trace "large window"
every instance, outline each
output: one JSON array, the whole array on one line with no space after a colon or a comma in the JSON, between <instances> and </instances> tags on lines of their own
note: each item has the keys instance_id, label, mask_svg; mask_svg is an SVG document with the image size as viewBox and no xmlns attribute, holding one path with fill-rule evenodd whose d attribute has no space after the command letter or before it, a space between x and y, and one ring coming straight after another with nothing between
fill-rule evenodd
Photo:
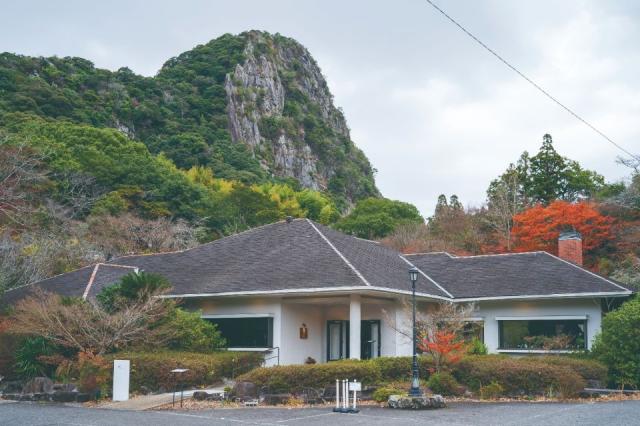
<instances>
[{"instance_id":1,"label":"large window","mask_svg":"<svg viewBox=\"0 0 640 426\"><path fill-rule=\"evenodd\" d=\"M269 317L244 317L240 318L204 318L217 325L220 332L225 339L228 348L271 348L273 345L273 318Z\"/></svg>"},{"instance_id":2,"label":"large window","mask_svg":"<svg viewBox=\"0 0 640 426\"><path fill-rule=\"evenodd\" d=\"M527 350L581 350L586 349L586 319L531 319L527 320L499 320L499 329L500 349Z\"/></svg>"}]
</instances>

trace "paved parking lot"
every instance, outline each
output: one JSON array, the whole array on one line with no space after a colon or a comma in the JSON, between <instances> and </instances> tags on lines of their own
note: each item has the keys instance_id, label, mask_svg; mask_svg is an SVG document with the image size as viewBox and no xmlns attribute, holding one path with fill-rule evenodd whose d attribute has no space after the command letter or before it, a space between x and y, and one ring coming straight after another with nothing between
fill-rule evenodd
<instances>
[{"instance_id":1,"label":"paved parking lot","mask_svg":"<svg viewBox=\"0 0 640 426\"><path fill-rule=\"evenodd\" d=\"M446 409L420 412L400 411L378 408L364 408L360 414L335 414L326 408L301 409L265 408L241 409L224 409L182 412L151 411L139 412L29 403L0 403L0 425L31 425L35 426L54 425L89 426L115 425L128 426L156 425L160 426L179 425L331 425L446 425L450 426L467 425L608 425L640 425L640 401L621 402L593 403L492 403L475 404L469 403L452 404Z\"/></svg>"}]
</instances>

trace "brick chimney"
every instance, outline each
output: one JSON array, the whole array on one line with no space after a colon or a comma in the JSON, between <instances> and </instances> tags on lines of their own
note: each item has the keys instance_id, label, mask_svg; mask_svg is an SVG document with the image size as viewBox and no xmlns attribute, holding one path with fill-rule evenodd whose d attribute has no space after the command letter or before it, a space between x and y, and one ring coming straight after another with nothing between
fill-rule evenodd
<instances>
[{"instance_id":1,"label":"brick chimney","mask_svg":"<svg viewBox=\"0 0 640 426\"><path fill-rule=\"evenodd\" d=\"M563 259L578 265L583 266L582 238L580 233L574 230L570 231L561 232L558 241L558 256Z\"/></svg>"}]
</instances>

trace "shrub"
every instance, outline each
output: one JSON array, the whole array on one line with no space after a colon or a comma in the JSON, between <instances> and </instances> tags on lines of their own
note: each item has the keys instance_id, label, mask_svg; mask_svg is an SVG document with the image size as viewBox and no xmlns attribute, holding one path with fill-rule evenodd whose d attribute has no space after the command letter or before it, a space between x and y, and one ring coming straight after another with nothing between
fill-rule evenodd
<instances>
[{"instance_id":1,"label":"shrub","mask_svg":"<svg viewBox=\"0 0 640 426\"><path fill-rule=\"evenodd\" d=\"M185 368L190 370L181 374L179 381L186 387L208 386L225 378L233 378L239 374L245 373L261 364L263 355L257 353L225 352L208 353L197 353L166 351L157 352L124 352L111 355L108 359L127 359L131 361L131 373L130 384L132 391L139 391L143 386L152 391L167 390L172 389L176 384L176 379L170 371L177 368Z\"/></svg>"},{"instance_id":2,"label":"shrub","mask_svg":"<svg viewBox=\"0 0 640 426\"><path fill-rule=\"evenodd\" d=\"M497 382L493 381L488 385L484 386L480 386L479 392L481 399L496 399L504 394L504 387Z\"/></svg>"},{"instance_id":3,"label":"shrub","mask_svg":"<svg viewBox=\"0 0 640 426\"><path fill-rule=\"evenodd\" d=\"M469 356L460 361L455 367L453 371L454 376L461 382L476 390L494 381L498 381L503 387L507 395L511 396L534 395L548 395L550 391L563 397L574 396L584 388L586 383L582 376L574 369L569 366L570 362L566 361L566 365L555 365L546 363L544 358L539 359L531 358L519 358L491 355L484 356Z\"/></svg>"},{"instance_id":4,"label":"shrub","mask_svg":"<svg viewBox=\"0 0 640 426\"><path fill-rule=\"evenodd\" d=\"M427 383L428 388L433 392L445 396L456 396L462 394L462 387L458 382L450 373L443 371L437 372L431 375L428 380Z\"/></svg>"},{"instance_id":5,"label":"shrub","mask_svg":"<svg viewBox=\"0 0 640 426\"><path fill-rule=\"evenodd\" d=\"M467 354L472 355L487 355L488 353L488 349L486 345L479 339L478 338L474 338L470 343L469 348L468 346Z\"/></svg>"},{"instance_id":6,"label":"shrub","mask_svg":"<svg viewBox=\"0 0 640 426\"><path fill-rule=\"evenodd\" d=\"M596 338L593 348L593 352L597 359L609 366L609 376L612 382L619 386L625 386L640 387L640 297L636 296L635 298L623 304L620 308L607 314L603 319L601 333Z\"/></svg>"},{"instance_id":7,"label":"shrub","mask_svg":"<svg viewBox=\"0 0 640 426\"><path fill-rule=\"evenodd\" d=\"M259 387L266 386L282 391L291 392L306 387L318 388L335 385L335 379L355 379L365 384L375 384L381 381L380 369L371 361L344 360L323 364L282 366L258 368L239 377L237 381L246 381L254 383Z\"/></svg>"},{"instance_id":8,"label":"shrub","mask_svg":"<svg viewBox=\"0 0 640 426\"><path fill-rule=\"evenodd\" d=\"M23 339L6 333L0 333L0 376L2 376L9 380L16 379L16 370L14 367L15 361L15 352Z\"/></svg>"},{"instance_id":9,"label":"shrub","mask_svg":"<svg viewBox=\"0 0 640 426\"><path fill-rule=\"evenodd\" d=\"M16 374L20 377L28 379L38 376L51 376L53 372L52 367L40 359L42 357L52 355L56 349L45 337L38 336L24 338L15 351L15 362L14 366Z\"/></svg>"},{"instance_id":10,"label":"shrub","mask_svg":"<svg viewBox=\"0 0 640 426\"><path fill-rule=\"evenodd\" d=\"M582 359L566 356L541 356L537 357L526 357L520 359L527 361L540 362L549 365L560 366L568 368L576 372L584 379L588 381L591 380L599 381L605 384L607 377L607 367L599 361L591 359Z\"/></svg>"},{"instance_id":11,"label":"shrub","mask_svg":"<svg viewBox=\"0 0 640 426\"><path fill-rule=\"evenodd\" d=\"M181 350L195 352L212 352L225 346L225 340L217 329L216 325L201 318L201 311L191 312L178 308L172 311L169 321L168 328L173 331L174 337L167 343L167 347L173 350Z\"/></svg>"},{"instance_id":12,"label":"shrub","mask_svg":"<svg viewBox=\"0 0 640 426\"><path fill-rule=\"evenodd\" d=\"M405 379L410 379L412 376L412 357L381 357L370 360L379 370L383 381L391 381ZM423 355L418 357L419 370L421 378L425 379L429 376L430 372L434 367L433 359L427 355Z\"/></svg>"},{"instance_id":13,"label":"shrub","mask_svg":"<svg viewBox=\"0 0 640 426\"><path fill-rule=\"evenodd\" d=\"M387 402L390 395L406 395L406 391L393 387L380 387L373 392L372 397L374 401L379 402Z\"/></svg>"},{"instance_id":14,"label":"shrub","mask_svg":"<svg viewBox=\"0 0 640 426\"><path fill-rule=\"evenodd\" d=\"M96 298L99 304L108 312L114 312L122 307L123 304L131 304L150 296L160 294L172 287L166 278L158 274L148 273L142 272L130 273L122 277L118 283L103 288Z\"/></svg>"}]
</instances>

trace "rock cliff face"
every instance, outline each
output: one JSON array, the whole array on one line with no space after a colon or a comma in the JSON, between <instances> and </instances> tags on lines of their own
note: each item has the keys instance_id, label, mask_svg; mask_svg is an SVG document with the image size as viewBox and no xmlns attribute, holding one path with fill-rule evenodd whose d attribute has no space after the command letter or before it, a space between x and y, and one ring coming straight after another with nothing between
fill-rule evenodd
<instances>
[{"instance_id":1,"label":"rock cliff face","mask_svg":"<svg viewBox=\"0 0 640 426\"><path fill-rule=\"evenodd\" d=\"M296 41L277 34L252 31L236 35L226 34L168 60L154 77L139 76L126 67L115 71L97 69L91 62L81 58L34 58L6 53L0 54L0 82L0 113L18 111L56 119L66 119L99 127L113 127L129 137L145 144L153 154L163 154L182 170L196 166L209 167L215 176L251 184L268 181L295 180L303 187L328 191L340 207L347 208L360 198L379 195L374 180L374 171L363 153L352 143L343 114L334 106L332 96L320 69L308 51Z\"/></svg>"},{"instance_id":2,"label":"rock cliff face","mask_svg":"<svg viewBox=\"0 0 640 426\"><path fill-rule=\"evenodd\" d=\"M228 74L225 81L229 127L232 140L249 146L264 168L277 177L294 178L304 187L319 190L333 189L343 192L348 203L360 197L379 194L373 183L373 171L367 159L350 139L349 130L343 115L333 104L333 98L318 65L307 50L294 40L255 31L242 34L246 42L244 53L244 62L236 65L232 73ZM363 179L349 180L355 174L360 174Z\"/></svg>"}]
</instances>

